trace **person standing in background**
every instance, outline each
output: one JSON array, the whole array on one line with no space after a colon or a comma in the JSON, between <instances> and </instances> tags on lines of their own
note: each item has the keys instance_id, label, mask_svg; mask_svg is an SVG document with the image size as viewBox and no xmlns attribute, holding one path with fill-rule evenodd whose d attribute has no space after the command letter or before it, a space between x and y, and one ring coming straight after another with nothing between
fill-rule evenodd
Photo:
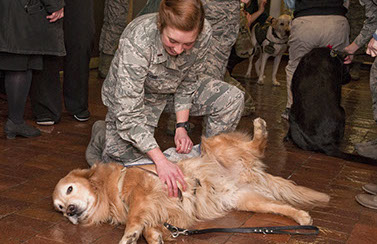
<instances>
[{"instance_id":1,"label":"person standing in background","mask_svg":"<svg viewBox=\"0 0 377 244\"><path fill-rule=\"evenodd\" d=\"M289 47L289 59L288 64L285 69L286 70L287 90L287 102L286 107L281 116L283 118L288 120L291 106L293 102L291 87L292 78L298 64L302 57L314 48L319 47L325 47L329 45L336 50L343 50L349 43L349 24L346 17L347 9L345 6L348 2L343 0L301 0L297 1L293 0L284 0L284 1L289 9L294 9L294 18L292 22L291 32L288 43Z\"/></svg>"},{"instance_id":2,"label":"person standing in background","mask_svg":"<svg viewBox=\"0 0 377 244\"><path fill-rule=\"evenodd\" d=\"M64 17L64 2L61 0L29 0L25 6L25 1L17 0L2 0L0 3L0 72L4 74L5 90L6 90L8 105L8 118L4 127L4 131L8 139L12 139L17 136L30 137L35 137L41 134L39 130L25 123L24 118L24 111L31 84L32 74L32 70L42 70L43 66L43 62L42 55L48 55L65 56L65 51L63 41L63 37L62 22L58 20Z\"/></svg>"},{"instance_id":3,"label":"person standing in background","mask_svg":"<svg viewBox=\"0 0 377 244\"><path fill-rule=\"evenodd\" d=\"M65 17L63 22L64 38L64 42L67 54L64 58L63 63L63 90L64 104L66 109L77 121L84 122L90 119L90 114L88 104L88 95L89 65L93 43L94 31L93 0L65 0ZM31 96L32 110L38 125L52 125L60 121L62 110L61 89L59 72L61 64L59 58L46 56L44 58L47 68L40 72L36 72L33 78L33 82L31 90Z\"/></svg>"},{"instance_id":4,"label":"person standing in background","mask_svg":"<svg viewBox=\"0 0 377 244\"><path fill-rule=\"evenodd\" d=\"M360 4L365 7L365 15L366 19L362 28L359 34L350 45L349 45L343 50L347 53L352 55L346 57L345 63L351 63L353 58L353 54L361 47L368 43L368 45L366 53L373 57L377 56L377 0L360 0ZM370 87L372 98L372 106L374 119L377 123L377 58L375 58L370 71ZM371 141L357 144L355 146L356 151L363 156L372 158L377 159L377 139Z\"/></svg>"}]
</instances>

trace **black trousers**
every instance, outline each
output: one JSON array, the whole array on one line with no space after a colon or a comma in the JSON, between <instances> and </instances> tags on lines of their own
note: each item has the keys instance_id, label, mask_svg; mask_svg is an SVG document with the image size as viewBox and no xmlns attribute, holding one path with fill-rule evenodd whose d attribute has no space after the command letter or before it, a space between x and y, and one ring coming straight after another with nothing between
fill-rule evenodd
<instances>
[{"instance_id":1,"label":"black trousers","mask_svg":"<svg viewBox=\"0 0 377 244\"><path fill-rule=\"evenodd\" d=\"M64 41L67 54L63 59L63 69L64 73L63 90L64 104L67 111L73 115L88 110L88 93L89 65L94 35L94 31L93 0L65 0L64 21ZM34 72L31 93L32 110L36 118L50 118L58 122L61 116L62 108L61 88L59 76L59 70L61 66L61 62L60 57L44 56L44 68L42 72Z\"/></svg>"}]
</instances>

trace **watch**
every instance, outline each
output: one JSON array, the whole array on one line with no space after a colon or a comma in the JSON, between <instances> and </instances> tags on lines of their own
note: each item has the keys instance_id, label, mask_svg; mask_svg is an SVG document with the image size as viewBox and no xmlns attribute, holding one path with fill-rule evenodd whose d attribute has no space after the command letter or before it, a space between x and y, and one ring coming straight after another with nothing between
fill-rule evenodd
<instances>
[{"instance_id":1,"label":"watch","mask_svg":"<svg viewBox=\"0 0 377 244\"><path fill-rule=\"evenodd\" d=\"M190 128L190 124L187 120L186 122L177 123L175 127L176 129L182 127L188 132L189 132Z\"/></svg>"}]
</instances>

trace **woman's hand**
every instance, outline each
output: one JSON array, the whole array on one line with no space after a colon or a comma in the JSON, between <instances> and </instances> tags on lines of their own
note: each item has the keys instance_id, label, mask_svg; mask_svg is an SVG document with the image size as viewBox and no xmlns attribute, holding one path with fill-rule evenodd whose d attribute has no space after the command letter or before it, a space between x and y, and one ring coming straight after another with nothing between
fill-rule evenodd
<instances>
[{"instance_id":1,"label":"woman's hand","mask_svg":"<svg viewBox=\"0 0 377 244\"><path fill-rule=\"evenodd\" d=\"M180 128L176 128L174 140L176 146L176 150L179 154L180 153L186 154L191 152L193 145L193 143L187 133L186 129L182 127L178 127Z\"/></svg>"},{"instance_id":2,"label":"woman's hand","mask_svg":"<svg viewBox=\"0 0 377 244\"><path fill-rule=\"evenodd\" d=\"M377 55L377 40L373 38L372 38L368 44L368 46L366 52L368 54L373 57L376 57Z\"/></svg>"},{"instance_id":3,"label":"woman's hand","mask_svg":"<svg viewBox=\"0 0 377 244\"><path fill-rule=\"evenodd\" d=\"M185 182L183 173L179 167L175 164L169 161L165 158L165 160L161 160L157 162L155 162L156 168L157 173L161 181L166 184L168 192L168 196L171 197L178 197L178 187L177 182L181 183L182 189L184 192L186 189L186 182Z\"/></svg>"},{"instance_id":4,"label":"woman's hand","mask_svg":"<svg viewBox=\"0 0 377 244\"><path fill-rule=\"evenodd\" d=\"M53 12L50 16L49 14L46 18L50 21L48 22L54 22L64 17L64 8L63 8L59 10L55 12Z\"/></svg>"},{"instance_id":5,"label":"woman's hand","mask_svg":"<svg viewBox=\"0 0 377 244\"><path fill-rule=\"evenodd\" d=\"M259 2L258 11L264 12L265 8L266 3L267 5L267 0L262 0Z\"/></svg>"},{"instance_id":6,"label":"woman's hand","mask_svg":"<svg viewBox=\"0 0 377 244\"><path fill-rule=\"evenodd\" d=\"M346 52L348 54L354 54L359 48L359 46L353 42L352 43L345 48L344 47L344 52ZM350 64L351 63L353 59L353 55L350 55L346 56L344 63L346 64Z\"/></svg>"}]
</instances>

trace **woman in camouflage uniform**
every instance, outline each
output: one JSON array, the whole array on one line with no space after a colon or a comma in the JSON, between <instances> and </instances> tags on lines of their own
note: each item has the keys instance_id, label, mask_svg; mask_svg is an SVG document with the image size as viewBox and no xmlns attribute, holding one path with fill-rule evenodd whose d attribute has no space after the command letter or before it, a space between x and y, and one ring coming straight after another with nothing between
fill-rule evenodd
<instances>
[{"instance_id":1,"label":"woman in camouflage uniform","mask_svg":"<svg viewBox=\"0 0 377 244\"><path fill-rule=\"evenodd\" d=\"M93 125L92 138L87 150L87 158L90 165L96 158L92 156L102 152L101 160L105 162L115 161L128 166L138 159L146 155L155 163L157 172L161 180L167 185L169 196L178 196L177 180L182 186L186 186L180 169L163 155L154 137L154 131L157 126L162 111L170 108L176 112L177 126L174 139L177 153L187 154L191 151L193 144L187 133L186 126L188 122L189 115L206 117L206 129L205 136L210 136L235 129L240 119L244 104L244 95L239 89L219 80L214 79L206 74L206 57L211 44L211 37L212 31L209 23L204 18L204 10L200 0L163 0L158 14L149 14L141 16L130 23L123 33L119 42L119 46L102 89L102 98L104 103L108 108L106 119L106 132L103 141L100 137L104 122L97 122Z\"/></svg>"}]
</instances>

